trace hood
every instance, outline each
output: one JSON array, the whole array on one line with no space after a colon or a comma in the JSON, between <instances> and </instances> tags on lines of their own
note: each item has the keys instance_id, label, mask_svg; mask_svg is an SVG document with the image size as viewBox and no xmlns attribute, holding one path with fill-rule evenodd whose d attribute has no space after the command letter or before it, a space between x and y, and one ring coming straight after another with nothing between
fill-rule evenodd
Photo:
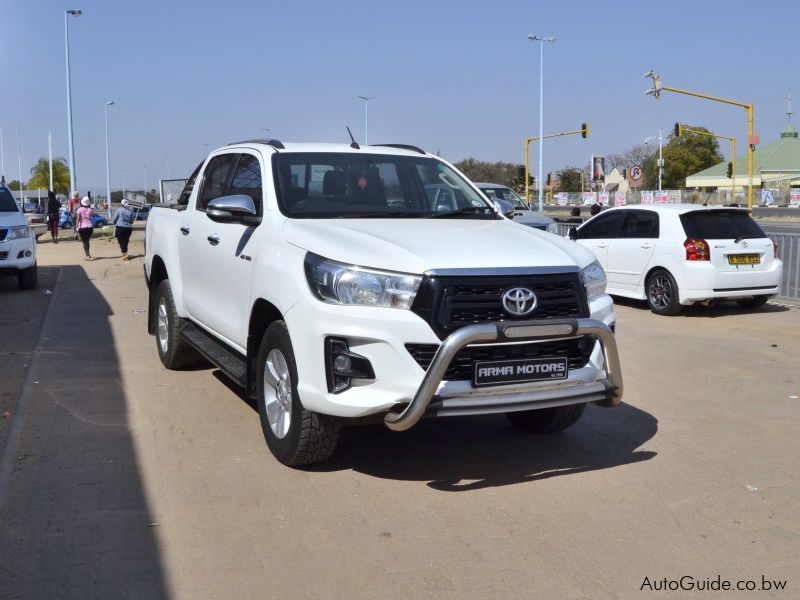
<instances>
[{"instance_id":1,"label":"hood","mask_svg":"<svg viewBox=\"0 0 800 600\"><path fill-rule=\"evenodd\" d=\"M28 221L23 214L17 211L9 211L7 212L0 212L0 227L9 227L23 225L27 225Z\"/></svg>"},{"instance_id":2,"label":"hood","mask_svg":"<svg viewBox=\"0 0 800 600\"><path fill-rule=\"evenodd\" d=\"M283 230L286 241L302 249L339 262L384 270L421 274L431 269L484 268L546 266L552 267L571 266L585 267L594 260L594 255L588 250L569 240L507 220L439 220L422 219L286 219Z\"/></svg>"}]
</instances>

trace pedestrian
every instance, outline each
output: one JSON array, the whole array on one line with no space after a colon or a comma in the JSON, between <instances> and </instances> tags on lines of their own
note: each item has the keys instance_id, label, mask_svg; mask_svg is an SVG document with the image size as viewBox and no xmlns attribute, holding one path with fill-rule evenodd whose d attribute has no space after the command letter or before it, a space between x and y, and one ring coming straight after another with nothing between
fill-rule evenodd
<instances>
[{"instance_id":1,"label":"pedestrian","mask_svg":"<svg viewBox=\"0 0 800 600\"><path fill-rule=\"evenodd\" d=\"M48 193L48 200L46 210L46 215L48 227L50 231L53 243L58 243L58 233L61 203L51 189Z\"/></svg>"},{"instance_id":2,"label":"pedestrian","mask_svg":"<svg viewBox=\"0 0 800 600\"><path fill-rule=\"evenodd\" d=\"M591 205L590 210L590 215L593 216L597 215L602 210L603 206L602 202L598 199Z\"/></svg>"},{"instance_id":3,"label":"pedestrian","mask_svg":"<svg viewBox=\"0 0 800 600\"><path fill-rule=\"evenodd\" d=\"M76 211L76 217L75 221L77 230L83 245L85 256L85 260L92 260L90 253L90 241L93 231L93 226L92 221L93 211L90 205L90 199L86 196L80 200L80 206Z\"/></svg>"},{"instance_id":4,"label":"pedestrian","mask_svg":"<svg viewBox=\"0 0 800 600\"><path fill-rule=\"evenodd\" d=\"M570 217L565 221L568 223L574 223L578 224L582 223L580 208L577 206L573 206L570 212Z\"/></svg>"},{"instance_id":5,"label":"pedestrian","mask_svg":"<svg viewBox=\"0 0 800 600\"><path fill-rule=\"evenodd\" d=\"M114 235L118 242L122 255L122 259L126 261L130 260L128 253L128 245L132 232L135 216L133 212L129 207L129 201L123 198L121 208L118 208L113 217L113 222L116 226Z\"/></svg>"},{"instance_id":6,"label":"pedestrian","mask_svg":"<svg viewBox=\"0 0 800 600\"><path fill-rule=\"evenodd\" d=\"M79 193L77 190L73 190L71 198L68 205L69 211L69 216L72 221L74 239L78 239L76 220L76 211L80 206L81 201Z\"/></svg>"}]
</instances>

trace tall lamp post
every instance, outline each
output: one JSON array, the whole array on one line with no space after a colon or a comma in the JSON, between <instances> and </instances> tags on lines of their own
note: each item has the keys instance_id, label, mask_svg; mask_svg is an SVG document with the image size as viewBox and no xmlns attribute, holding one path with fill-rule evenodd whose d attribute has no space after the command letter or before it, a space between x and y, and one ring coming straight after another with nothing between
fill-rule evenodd
<instances>
[{"instance_id":1,"label":"tall lamp post","mask_svg":"<svg viewBox=\"0 0 800 600\"><path fill-rule=\"evenodd\" d=\"M71 95L70 64L69 53L68 18L70 16L78 17L82 14L81 10L70 9L65 11L64 19L65 27L65 45L66 67L67 97L68 136L69 152L70 181L71 191L77 189L75 168L73 134Z\"/></svg>"},{"instance_id":2,"label":"tall lamp post","mask_svg":"<svg viewBox=\"0 0 800 600\"><path fill-rule=\"evenodd\" d=\"M110 172L109 147L108 124L108 107L114 105L114 100L108 100L105 104L104 110L105 112L105 140L106 144L105 151L106 149L107 185L107 193L108 213L109 221L111 218L111 195Z\"/></svg>"},{"instance_id":3,"label":"tall lamp post","mask_svg":"<svg viewBox=\"0 0 800 600\"><path fill-rule=\"evenodd\" d=\"M365 117L365 135L364 146L369 145L368 142L368 104L369 100L373 99L376 97L361 96L357 96L364 101Z\"/></svg>"},{"instance_id":4,"label":"tall lamp post","mask_svg":"<svg viewBox=\"0 0 800 600\"><path fill-rule=\"evenodd\" d=\"M556 37L543 37L529 33L528 39L532 41L538 41L540 44L540 83L539 112L539 155L538 178L538 199L539 211L543 212L544 207L542 179L543 175L543 142L544 138L543 127L543 53L544 43L555 43Z\"/></svg>"},{"instance_id":5,"label":"tall lamp post","mask_svg":"<svg viewBox=\"0 0 800 600\"><path fill-rule=\"evenodd\" d=\"M144 188L144 205L147 205L147 165L143 163L142 168L143 166Z\"/></svg>"},{"instance_id":6,"label":"tall lamp post","mask_svg":"<svg viewBox=\"0 0 800 600\"><path fill-rule=\"evenodd\" d=\"M660 192L662 189L662 176L664 161L663 163L662 150L663 136L663 132L660 128L658 136L650 136L643 141L646 146L650 141L658 140L659 144L659 158L658 162L659 172L658 170L659 176L658 188Z\"/></svg>"}]
</instances>

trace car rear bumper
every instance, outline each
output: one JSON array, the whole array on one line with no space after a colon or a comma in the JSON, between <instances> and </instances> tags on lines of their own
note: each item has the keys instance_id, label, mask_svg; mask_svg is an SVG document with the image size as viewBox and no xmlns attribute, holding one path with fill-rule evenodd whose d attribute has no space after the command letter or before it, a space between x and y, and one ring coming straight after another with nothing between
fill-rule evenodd
<instances>
[{"instance_id":1,"label":"car rear bumper","mask_svg":"<svg viewBox=\"0 0 800 600\"><path fill-rule=\"evenodd\" d=\"M691 304L698 301L729 298L746 297L757 295L774 295L778 293L782 282L783 272L783 263L777 259L772 262L769 268L761 270L743 268L736 271L720 271L708 263L688 265L685 273L678 283L681 304Z\"/></svg>"}]
</instances>

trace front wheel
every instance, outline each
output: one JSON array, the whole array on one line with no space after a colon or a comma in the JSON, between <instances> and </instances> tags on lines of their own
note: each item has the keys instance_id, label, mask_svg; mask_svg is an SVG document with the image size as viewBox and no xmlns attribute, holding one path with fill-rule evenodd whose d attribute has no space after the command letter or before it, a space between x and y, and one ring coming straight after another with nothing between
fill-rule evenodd
<instances>
[{"instance_id":1,"label":"front wheel","mask_svg":"<svg viewBox=\"0 0 800 600\"><path fill-rule=\"evenodd\" d=\"M652 312L659 315L668 316L672 316L678 314L681 310L678 286L673 277L669 272L663 269L658 269L651 274L647 281L646 287L648 304Z\"/></svg>"},{"instance_id":2,"label":"front wheel","mask_svg":"<svg viewBox=\"0 0 800 600\"><path fill-rule=\"evenodd\" d=\"M38 282L38 272L37 265L35 264L32 266L18 272L18 287L22 290L27 290L36 289Z\"/></svg>"},{"instance_id":3,"label":"front wheel","mask_svg":"<svg viewBox=\"0 0 800 600\"><path fill-rule=\"evenodd\" d=\"M581 417L585 409L586 404L574 404L571 405L524 411L506 413L506 416L513 425L522 430L531 433L554 433L562 431L575 424Z\"/></svg>"},{"instance_id":4,"label":"front wheel","mask_svg":"<svg viewBox=\"0 0 800 600\"><path fill-rule=\"evenodd\" d=\"M277 460L288 466L298 466L319 463L328 459L334 452L338 438L338 427L331 417L306 410L303 406L297 390L298 377L293 350L288 330L284 321L276 321L269 326L260 345L257 362L258 392L258 402L261 425L268 447Z\"/></svg>"},{"instance_id":5,"label":"front wheel","mask_svg":"<svg viewBox=\"0 0 800 600\"><path fill-rule=\"evenodd\" d=\"M751 309L755 308L759 308L763 306L768 302L769 298L768 296L755 296L751 298L746 300L736 300L740 307Z\"/></svg>"}]
</instances>

